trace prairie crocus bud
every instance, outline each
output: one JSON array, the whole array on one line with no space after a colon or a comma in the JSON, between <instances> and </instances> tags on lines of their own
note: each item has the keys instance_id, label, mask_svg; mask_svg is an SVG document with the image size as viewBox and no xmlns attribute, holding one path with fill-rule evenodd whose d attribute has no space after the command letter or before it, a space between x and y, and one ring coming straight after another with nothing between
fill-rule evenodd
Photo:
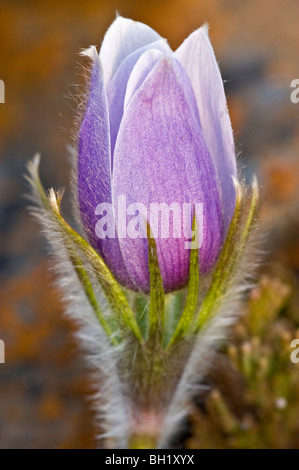
<instances>
[{"instance_id":1,"label":"prairie crocus bud","mask_svg":"<svg viewBox=\"0 0 299 470\"><path fill-rule=\"evenodd\" d=\"M154 30L141 23L118 17L107 31L99 55L93 46L85 52L93 61L90 84L85 111L79 133L78 176L78 196L81 219L91 245L97 250L120 283L134 290L149 291L148 242L143 222L149 222L156 241L158 259L165 293L180 288L188 282L190 249L186 248L186 240L192 237L192 216L196 215L200 233L199 256L201 273L205 274L213 267L222 246L234 211L236 195L233 179L236 175L236 163L232 130L221 77L205 26L191 34L174 53L168 45ZM164 210L170 225L164 234L158 223Z\"/></svg>"},{"instance_id":2,"label":"prairie crocus bud","mask_svg":"<svg viewBox=\"0 0 299 470\"><path fill-rule=\"evenodd\" d=\"M118 17L106 34L99 56L94 46L85 51L93 61L85 112L80 126L76 186L80 216L89 241L75 231L61 213L62 191L45 191L39 177L39 156L35 157L29 165L29 179L37 205L34 209L53 250L57 275L70 315L80 324L80 338L95 370L95 381L99 380L99 391L95 398L102 439L108 438L104 445L116 448L167 448L188 412L188 403L202 381L228 328L242 311L240 304L253 268L251 249L254 245L259 202L258 182L253 178L251 190L236 180L236 164L232 131L221 77L205 27L196 31L173 53L165 41L154 31L145 25ZM124 293L119 283L138 292ZM203 283L199 276L212 272ZM186 284L186 288L171 293Z\"/></svg>"}]
</instances>

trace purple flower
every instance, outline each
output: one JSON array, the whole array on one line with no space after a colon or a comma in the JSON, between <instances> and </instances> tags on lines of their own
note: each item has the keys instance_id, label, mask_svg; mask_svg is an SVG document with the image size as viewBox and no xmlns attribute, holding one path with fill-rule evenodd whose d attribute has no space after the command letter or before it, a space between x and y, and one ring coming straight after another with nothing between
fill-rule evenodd
<instances>
[{"instance_id":1,"label":"purple flower","mask_svg":"<svg viewBox=\"0 0 299 470\"><path fill-rule=\"evenodd\" d=\"M228 228L235 207L235 189L232 177L236 177L236 163L233 136L221 77L205 26L191 34L175 52L171 50L166 41L147 25L124 18L118 17L107 31L98 56L95 46L86 51L93 61L90 86L86 108L79 134L78 177L78 196L80 213L85 231L90 242L101 255L120 283L130 288L149 292L148 245L146 238L138 237L120 236L121 228L116 224L116 236L98 237L95 230L100 217L95 208L102 203L111 204L118 222L121 215L117 203L125 195L127 205L134 203L142 204L150 213L150 203L178 204L181 209L186 202L194 207L195 203L203 203L202 245L199 252L201 273L205 274L212 268L218 255ZM190 250L185 248L185 237L176 238L170 229L170 237L155 236L159 263L165 291L172 291L185 285L188 279ZM190 230L192 221L189 216L188 222ZM125 221L129 221L129 215L125 215Z\"/></svg>"}]
</instances>

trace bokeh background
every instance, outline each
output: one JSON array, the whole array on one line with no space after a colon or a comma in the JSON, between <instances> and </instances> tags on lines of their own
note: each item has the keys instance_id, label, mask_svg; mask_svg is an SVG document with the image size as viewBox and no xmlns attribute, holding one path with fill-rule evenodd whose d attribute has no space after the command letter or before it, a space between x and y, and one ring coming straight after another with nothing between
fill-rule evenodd
<instances>
[{"instance_id":1,"label":"bokeh background","mask_svg":"<svg viewBox=\"0 0 299 470\"><path fill-rule=\"evenodd\" d=\"M96 431L92 423L93 413L86 398L91 390L87 371L72 336L75 326L63 317L63 308L52 282L53 274L48 268L47 256L48 250L37 225L28 214L25 195L28 190L23 176L29 159L38 151L42 154L41 175L45 186L69 186L70 167L67 147L71 141L76 102L74 98L84 83L84 68L87 64L78 54L81 49L100 42L116 11L125 16L148 23L176 48L190 32L206 21L210 24L210 34L223 75L238 153L247 179L256 173L261 184L264 203L261 218L265 231L262 262L257 273L258 284L245 305L245 320L236 327L229 346L223 349L208 379L211 388L207 395L196 400L185 430L175 445L192 448L209 447L299 447L299 364L292 364L289 357L291 339L299 338L299 214L299 106L290 101L290 82L299 76L299 4L297 0L151 0L145 1L113 0L50 0L36 1L0 0L0 77L5 83L5 104L0 104L0 336L6 344L6 364L0 364L0 448L91 448L95 446ZM64 209L68 213L70 199L68 190Z\"/></svg>"}]
</instances>

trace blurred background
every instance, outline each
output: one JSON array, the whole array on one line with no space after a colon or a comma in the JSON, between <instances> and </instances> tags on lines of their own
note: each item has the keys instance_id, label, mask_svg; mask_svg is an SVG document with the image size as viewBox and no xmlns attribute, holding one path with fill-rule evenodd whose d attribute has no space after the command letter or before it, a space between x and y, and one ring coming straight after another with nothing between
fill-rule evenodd
<instances>
[{"instance_id":1,"label":"blurred background","mask_svg":"<svg viewBox=\"0 0 299 470\"><path fill-rule=\"evenodd\" d=\"M207 395L196 400L184 433L178 439L176 446L194 448L237 447L299 448L299 365L290 361L290 340L299 337L299 238L299 106L290 102L291 81L299 77L299 3L295 0L164 0L132 1L126 0L36 1L0 0L0 78L5 82L5 103L0 105L0 337L6 345L6 364L0 364L0 448L94 448L96 434L87 397L91 390L87 371L72 336L74 325L62 315L63 309L47 260L48 249L37 225L28 214L25 195L28 190L24 178L27 162L36 151L42 153L41 176L45 186L69 186L70 167L67 147L71 142L76 103L74 97L84 84L84 59L78 56L80 49L99 43L117 13L149 24L168 40L174 50L190 32L205 22L210 23L210 34L224 79L239 158L248 179L256 172L261 185L264 202L261 217L265 231L262 262L257 273L258 283L244 307L244 318L233 332L230 344L223 349L207 380L211 387ZM70 201L67 191L65 209L67 213Z\"/></svg>"}]
</instances>

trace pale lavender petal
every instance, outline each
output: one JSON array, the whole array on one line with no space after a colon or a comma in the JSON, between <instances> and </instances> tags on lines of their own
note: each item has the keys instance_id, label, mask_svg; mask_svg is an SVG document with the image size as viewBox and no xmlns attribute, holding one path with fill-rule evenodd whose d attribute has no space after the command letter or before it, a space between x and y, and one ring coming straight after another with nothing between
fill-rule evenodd
<instances>
[{"instance_id":1,"label":"pale lavender petal","mask_svg":"<svg viewBox=\"0 0 299 470\"><path fill-rule=\"evenodd\" d=\"M113 159L114 149L117 135L122 117L123 116L124 102L128 80L135 65L139 58L147 51L151 49L166 52L164 53L173 54L165 39L160 39L160 40L138 49L124 59L114 75L107 88L107 95L109 111L111 142L111 149L112 161Z\"/></svg>"},{"instance_id":2,"label":"pale lavender petal","mask_svg":"<svg viewBox=\"0 0 299 470\"><path fill-rule=\"evenodd\" d=\"M107 86L121 63L126 57L139 48L159 40L162 39L158 33L148 26L140 22L118 16L106 32L100 51L100 57L104 72L104 81L106 86Z\"/></svg>"},{"instance_id":3,"label":"pale lavender petal","mask_svg":"<svg viewBox=\"0 0 299 470\"><path fill-rule=\"evenodd\" d=\"M163 56L166 61L168 57L174 68L176 74L176 78L182 90L184 90L184 94L194 118L199 121L199 116L193 90L187 74L183 68L175 58L171 50L171 54L167 49L166 53L162 51L148 50L140 58L133 69L127 84L126 92L124 102L124 112L132 98L145 80L156 64Z\"/></svg>"},{"instance_id":4,"label":"pale lavender petal","mask_svg":"<svg viewBox=\"0 0 299 470\"><path fill-rule=\"evenodd\" d=\"M150 49L140 57L132 71L127 84L124 102L124 113L130 101L136 92L140 87L154 67L161 58L167 56L160 51L151 49Z\"/></svg>"},{"instance_id":5,"label":"pale lavender petal","mask_svg":"<svg viewBox=\"0 0 299 470\"><path fill-rule=\"evenodd\" d=\"M95 232L95 228L99 218L95 213L97 205L104 202L111 203L111 184L110 161L110 141L107 100L103 82L102 70L99 58L95 47L92 46L85 54L90 56L93 60L93 64L90 87L86 109L79 132L78 171L78 196L80 213L83 225L88 238L93 247L99 252L119 280L121 282L129 287L134 287L130 281L122 258L117 239L106 239L102 240L97 237Z\"/></svg>"},{"instance_id":6,"label":"pale lavender petal","mask_svg":"<svg viewBox=\"0 0 299 470\"><path fill-rule=\"evenodd\" d=\"M188 79L179 63L163 56L155 66L130 100L124 114L116 143L112 186L113 202L115 206L119 195L126 195L128 204L137 202L143 203L148 210L151 202L170 204L177 201L180 205L184 202L204 203L204 226L203 231L204 239L200 254L202 272L209 270L218 254L222 241L222 222L221 209L215 169L203 137L199 122L195 115L196 103ZM157 238L158 256L165 290L169 291L183 286L188 280L189 261L190 251L185 249L185 241L184 237L175 239L171 236L167 239ZM119 240L125 264L132 279L142 290L147 291L149 284L147 241L141 238L133 239L127 237ZM182 88L183 81L186 86Z\"/></svg>"},{"instance_id":7,"label":"pale lavender petal","mask_svg":"<svg viewBox=\"0 0 299 470\"><path fill-rule=\"evenodd\" d=\"M204 26L191 34L175 52L175 56L181 63L184 67L190 79L195 95L198 107L202 129L211 155L214 161L217 171L221 186L222 199L224 218L225 230L227 230L234 210L235 202L235 189L232 177L237 177L236 161L233 134L222 80L218 65L210 42L208 36L207 27Z\"/></svg>"}]
</instances>

